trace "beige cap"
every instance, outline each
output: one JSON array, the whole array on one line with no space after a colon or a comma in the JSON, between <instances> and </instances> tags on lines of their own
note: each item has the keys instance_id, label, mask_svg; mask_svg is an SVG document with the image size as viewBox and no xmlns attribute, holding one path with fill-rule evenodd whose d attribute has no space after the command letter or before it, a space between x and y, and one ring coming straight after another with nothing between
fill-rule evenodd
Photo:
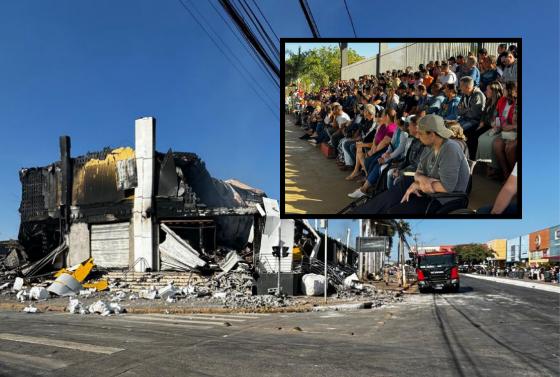
<instances>
[{"instance_id":1,"label":"beige cap","mask_svg":"<svg viewBox=\"0 0 560 377\"><path fill-rule=\"evenodd\" d=\"M442 117L434 114L428 114L420 119L418 123L419 130L426 132L428 131L433 132L437 134L444 139L448 139L453 136L453 132L445 127L444 121Z\"/></svg>"}]
</instances>

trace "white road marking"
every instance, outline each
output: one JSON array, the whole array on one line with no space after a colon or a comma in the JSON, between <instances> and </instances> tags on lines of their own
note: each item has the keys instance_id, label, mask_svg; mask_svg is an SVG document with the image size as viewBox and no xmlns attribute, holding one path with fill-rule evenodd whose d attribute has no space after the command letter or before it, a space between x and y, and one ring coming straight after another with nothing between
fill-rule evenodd
<instances>
[{"instance_id":1,"label":"white road marking","mask_svg":"<svg viewBox=\"0 0 560 377\"><path fill-rule=\"evenodd\" d=\"M193 325L178 323L171 323L152 321L144 321L138 320L130 321L126 321L126 319L122 318L123 320L118 319L118 322L123 323L132 324L134 325L138 323L161 326L178 328L201 329L209 329L213 326Z\"/></svg>"},{"instance_id":2,"label":"white road marking","mask_svg":"<svg viewBox=\"0 0 560 377\"><path fill-rule=\"evenodd\" d=\"M150 316L173 319L178 319L201 320L214 320L218 321L241 322L245 322L249 320L253 320L257 318L242 318L230 316L207 316L185 315L177 315L155 314L150 314Z\"/></svg>"},{"instance_id":3,"label":"white road marking","mask_svg":"<svg viewBox=\"0 0 560 377\"><path fill-rule=\"evenodd\" d=\"M234 318L246 320L249 319L257 319L262 318L262 316L258 316L242 314L215 314L200 313L196 314L187 314L181 316L203 317L230 318Z\"/></svg>"},{"instance_id":4,"label":"white road marking","mask_svg":"<svg viewBox=\"0 0 560 377\"><path fill-rule=\"evenodd\" d=\"M69 366L69 364L65 362L49 358L9 352L4 351L0 351L0 365L5 364L10 365L14 365L27 368L31 367L36 368L42 370L53 370Z\"/></svg>"},{"instance_id":5,"label":"white road marking","mask_svg":"<svg viewBox=\"0 0 560 377\"><path fill-rule=\"evenodd\" d=\"M144 320L148 320L158 322L160 321L167 322L188 323L192 324L215 325L219 325L224 326L227 321L223 320L219 321L207 320L198 320L167 318L163 318L156 315L128 315L125 319L132 320L138 320L136 319Z\"/></svg>"},{"instance_id":6,"label":"white road marking","mask_svg":"<svg viewBox=\"0 0 560 377\"><path fill-rule=\"evenodd\" d=\"M58 339L47 338L6 333L0 333L0 339L17 342L43 345L61 348L64 348L88 352L106 354L111 354L125 350L122 348L108 347L76 342L60 340Z\"/></svg>"}]
</instances>

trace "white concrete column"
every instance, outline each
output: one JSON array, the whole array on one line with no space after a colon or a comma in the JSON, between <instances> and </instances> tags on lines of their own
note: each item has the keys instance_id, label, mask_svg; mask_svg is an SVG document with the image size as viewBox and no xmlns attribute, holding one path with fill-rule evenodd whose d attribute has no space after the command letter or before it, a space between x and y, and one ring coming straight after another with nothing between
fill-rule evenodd
<instances>
[{"instance_id":1,"label":"white concrete column","mask_svg":"<svg viewBox=\"0 0 560 377\"><path fill-rule=\"evenodd\" d=\"M135 121L135 156L136 160L138 185L135 189L134 205L133 209L134 263L140 258L144 258L146 263L139 262L135 266L135 271L143 271L147 268L154 268L154 240L152 208L152 203L154 183L154 175L155 123L155 119L151 117L144 117Z\"/></svg>"}]
</instances>

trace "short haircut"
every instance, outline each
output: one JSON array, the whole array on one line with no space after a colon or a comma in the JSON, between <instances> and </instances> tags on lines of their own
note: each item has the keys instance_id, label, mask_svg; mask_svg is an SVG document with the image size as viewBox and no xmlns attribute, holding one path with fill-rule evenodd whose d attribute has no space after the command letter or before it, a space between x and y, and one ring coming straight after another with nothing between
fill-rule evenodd
<instances>
[{"instance_id":1,"label":"short haircut","mask_svg":"<svg viewBox=\"0 0 560 377\"><path fill-rule=\"evenodd\" d=\"M465 76L460 79L460 82L469 86L474 86L474 81L472 77L468 76Z\"/></svg>"},{"instance_id":2,"label":"short haircut","mask_svg":"<svg viewBox=\"0 0 560 377\"><path fill-rule=\"evenodd\" d=\"M487 54L487 50L485 48L481 48L478 50L478 54L481 55L485 55Z\"/></svg>"},{"instance_id":3,"label":"short haircut","mask_svg":"<svg viewBox=\"0 0 560 377\"><path fill-rule=\"evenodd\" d=\"M500 43L498 47L501 48L505 48L503 49L507 48L507 44L503 43L501 45Z\"/></svg>"},{"instance_id":4,"label":"short haircut","mask_svg":"<svg viewBox=\"0 0 560 377\"><path fill-rule=\"evenodd\" d=\"M473 56L469 56L467 59L467 61L469 64L476 65L477 62L477 58Z\"/></svg>"},{"instance_id":5,"label":"short haircut","mask_svg":"<svg viewBox=\"0 0 560 377\"><path fill-rule=\"evenodd\" d=\"M453 56L449 58L448 61L455 61L456 60L455 57L453 57Z\"/></svg>"},{"instance_id":6,"label":"short haircut","mask_svg":"<svg viewBox=\"0 0 560 377\"><path fill-rule=\"evenodd\" d=\"M455 84L446 84L445 89L453 91L455 93L457 93L457 88L456 90Z\"/></svg>"},{"instance_id":7,"label":"short haircut","mask_svg":"<svg viewBox=\"0 0 560 377\"><path fill-rule=\"evenodd\" d=\"M463 59L463 55L457 55L457 59Z\"/></svg>"},{"instance_id":8,"label":"short haircut","mask_svg":"<svg viewBox=\"0 0 560 377\"><path fill-rule=\"evenodd\" d=\"M426 89L425 85L421 84L420 83L417 87L417 89L419 89L421 91L427 90Z\"/></svg>"},{"instance_id":9,"label":"short haircut","mask_svg":"<svg viewBox=\"0 0 560 377\"><path fill-rule=\"evenodd\" d=\"M444 68L448 67L448 63L446 62L442 62L441 65L442 68Z\"/></svg>"}]
</instances>

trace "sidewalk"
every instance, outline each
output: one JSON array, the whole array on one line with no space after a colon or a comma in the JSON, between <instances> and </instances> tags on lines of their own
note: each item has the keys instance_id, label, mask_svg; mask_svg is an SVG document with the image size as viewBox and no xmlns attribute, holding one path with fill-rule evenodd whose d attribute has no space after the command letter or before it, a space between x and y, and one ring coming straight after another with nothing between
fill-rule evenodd
<instances>
[{"instance_id":1,"label":"sidewalk","mask_svg":"<svg viewBox=\"0 0 560 377\"><path fill-rule=\"evenodd\" d=\"M528 280L524 280L509 278L501 277L487 276L475 274L468 274L464 276L466 276L478 279L483 280L491 281L505 284L514 285L529 288L533 288L539 290L552 292L556 293L560 293L560 286L556 283L549 283L538 281Z\"/></svg>"},{"instance_id":2,"label":"sidewalk","mask_svg":"<svg viewBox=\"0 0 560 377\"><path fill-rule=\"evenodd\" d=\"M317 147L313 146L307 142L299 139L304 133L299 126L295 126L292 115L286 115L284 131L285 142L285 191L284 196L285 212L289 214L335 214L353 201L346 195L360 186L356 182L349 182L344 179L350 172L340 171L333 160L326 159Z\"/></svg>"}]
</instances>

